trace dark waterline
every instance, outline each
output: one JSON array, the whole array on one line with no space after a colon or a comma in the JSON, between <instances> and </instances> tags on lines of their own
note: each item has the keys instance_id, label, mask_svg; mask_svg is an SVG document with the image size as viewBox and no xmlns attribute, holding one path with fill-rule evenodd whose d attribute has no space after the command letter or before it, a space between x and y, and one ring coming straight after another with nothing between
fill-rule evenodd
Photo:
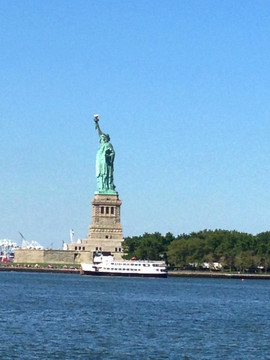
<instances>
[{"instance_id":1,"label":"dark waterline","mask_svg":"<svg viewBox=\"0 0 270 360\"><path fill-rule=\"evenodd\" d=\"M0 277L0 308L1 314L0 359L130 359L181 359L185 360L230 359L240 360L255 359L270 359L270 282L257 280L177 278L160 279L132 278L81 277L72 275L1 272Z\"/></svg>"}]
</instances>

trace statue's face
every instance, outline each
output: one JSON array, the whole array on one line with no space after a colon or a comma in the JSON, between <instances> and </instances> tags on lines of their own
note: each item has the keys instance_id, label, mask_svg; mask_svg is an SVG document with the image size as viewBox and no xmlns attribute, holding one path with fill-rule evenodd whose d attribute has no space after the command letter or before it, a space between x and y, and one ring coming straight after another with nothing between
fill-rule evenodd
<instances>
[{"instance_id":1,"label":"statue's face","mask_svg":"<svg viewBox=\"0 0 270 360\"><path fill-rule=\"evenodd\" d=\"M100 137L101 143L105 143L109 141L108 137L106 136L108 135L102 134Z\"/></svg>"}]
</instances>

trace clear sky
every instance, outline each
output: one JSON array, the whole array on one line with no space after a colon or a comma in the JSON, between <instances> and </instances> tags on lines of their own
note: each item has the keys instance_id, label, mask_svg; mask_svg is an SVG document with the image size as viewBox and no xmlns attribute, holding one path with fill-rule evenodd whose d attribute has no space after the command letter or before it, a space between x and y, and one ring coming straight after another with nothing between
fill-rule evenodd
<instances>
[{"instance_id":1,"label":"clear sky","mask_svg":"<svg viewBox=\"0 0 270 360\"><path fill-rule=\"evenodd\" d=\"M270 117L270 2L259 0L94 0L0 0L1 27L0 38L0 114L1 140L0 237L20 242L19 230L28 240L35 240L45 246L61 247L63 241L69 241L69 229L74 228L76 238L86 238L91 218L91 200L96 189L95 158L99 144L92 114L99 113L102 132L109 133L116 152L115 167L115 185L123 202L121 216L124 236L140 235L146 232L171 232L175 235L206 229L218 229L236 230L255 234L270 229L270 193L269 189Z\"/></svg>"}]
</instances>

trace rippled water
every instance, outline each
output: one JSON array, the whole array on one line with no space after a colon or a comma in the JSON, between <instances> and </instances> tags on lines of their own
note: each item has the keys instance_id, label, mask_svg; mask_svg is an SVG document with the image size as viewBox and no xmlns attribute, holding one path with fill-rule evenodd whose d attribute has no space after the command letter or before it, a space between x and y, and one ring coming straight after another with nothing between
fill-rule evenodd
<instances>
[{"instance_id":1,"label":"rippled water","mask_svg":"<svg viewBox=\"0 0 270 360\"><path fill-rule=\"evenodd\" d=\"M128 278L84 277L77 275L25 273L4 273L0 274L0 312L1 316L0 349L0 359L114 359L181 359L186 360L201 359L238 359L270 359L270 281L264 280L209 279L174 278L162 279Z\"/></svg>"}]
</instances>

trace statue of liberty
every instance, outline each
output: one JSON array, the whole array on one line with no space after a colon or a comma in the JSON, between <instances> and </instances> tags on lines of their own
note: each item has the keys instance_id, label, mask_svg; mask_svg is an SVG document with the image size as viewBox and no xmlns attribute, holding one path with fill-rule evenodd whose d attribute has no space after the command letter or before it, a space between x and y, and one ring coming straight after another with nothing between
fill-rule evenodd
<instances>
[{"instance_id":1,"label":"statue of liberty","mask_svg":"<svg viewBox=\"0 0 270 360\"><path fill-rule=\"evenodd\" d=\"M99 119L98 115L94 115L94 119L96 126L94 127L98 130L100 146L96 158L96 167L97 187L98 189L96 193L101 194L117 194L113 180L114 164L115 153L112 144L108 141L110 141L110 136L102 132L99 126Z\"/></svg>"}]
</instances>

